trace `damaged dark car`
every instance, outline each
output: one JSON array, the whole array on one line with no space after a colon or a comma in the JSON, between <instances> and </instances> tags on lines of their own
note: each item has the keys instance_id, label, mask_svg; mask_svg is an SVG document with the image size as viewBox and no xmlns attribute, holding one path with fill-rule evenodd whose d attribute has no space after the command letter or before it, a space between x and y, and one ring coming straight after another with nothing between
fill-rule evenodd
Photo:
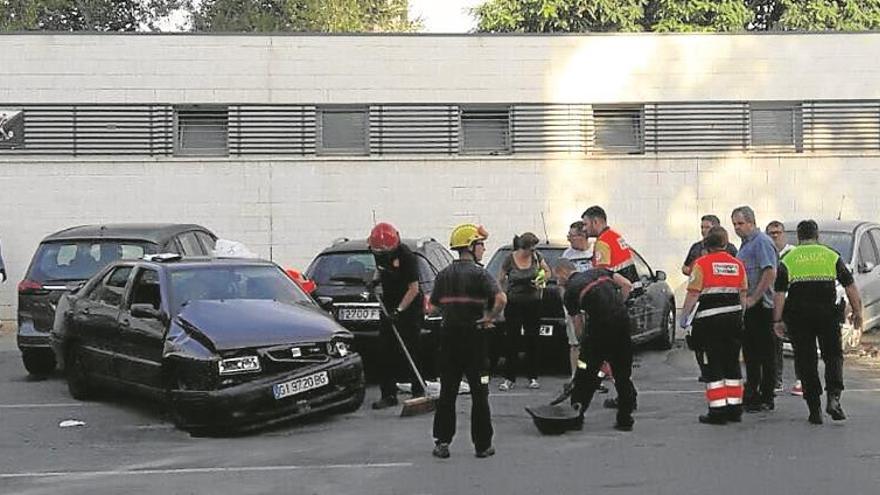
<instances>
[{"instance_id":1,"label":"damaged dark car","mask_svg":"<svg viewBox=\"0 0 880 495\"><path fill-rule=\"evenodd\" d=\"M357 410L364 400L363 364L359 355L350 350L353 335L334 321L277 266L268 261L235 259L191 259L159 255L144 261L113 263L60 301L51 338L57 360L64 367L71 396L83 400L91 398L99 388L113 388L167 400L176 425L197 435L243 430L320 412L343 412Z\"/></svg>"}]
</instances>

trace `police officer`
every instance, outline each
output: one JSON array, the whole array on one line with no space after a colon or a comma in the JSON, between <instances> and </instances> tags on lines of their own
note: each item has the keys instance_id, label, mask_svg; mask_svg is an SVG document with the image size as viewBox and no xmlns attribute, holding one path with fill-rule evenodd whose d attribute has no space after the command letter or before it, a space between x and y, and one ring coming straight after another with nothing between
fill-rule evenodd
<instances>
[{"instance_id":1,"label":"police officer","mask_svg":"<svg viewBox=\"0 0 880 495\"><path fill-rule=\"evenodd\" d=\"M843 286L852 311L852 323L857 330L862 327L862 303L851 273L839 255L833 250L818 243L818 226L814 220L804 220L797 225L798 246L793 249L781 260L775 284L774 330L779 337L783 336L787 328L794 347L796 370L802 381L805 400L809 410L808 422L815 424L822 424L821 399L822 385L818 374L816 345L817 339L824 363L827 395L826 411L834 421L846 419L840 403L840 395L844 388L842 370L843 363L839 309L836 303L835 280Z\"/></svg>"},{"instance_id":2,"label":"police officer","mask_svg":"<svg viewBox=\"0 0 880 495\"><path fill-rule=\"evenodd\" d=\"M689 325L688 319L695 306L700 303L692 324L692 339L697 347L704 350L707 359L704 371L706 380L706 397L708 404L708 414L698 416L700 423L719 424L741 421L742 411L743 385L739 358L742 342L742 319L748 286L744 265L725 250L728 243L728 235L724 227L716 226L710 229L704 239L707 254L696 259L692 264L680 324L683 329Z\"/></svg>"},{"instance_id":3,"label":"police officer","mask_svg":"<svg viewBox=\"0 0 880 495\"><path fill-rule=\"evenodd\" d=\"M391 325L394 324L412 356L417 356L419 347L418 342L423 317L422 296L420 290L417 259L410 249L400 241L400 236L396 228L390 224L385 222L377 224L372 230L367 242L375 259L383 294L382 300L390 319L383 316L380 328L380 342L379 371L381 398L372 404L373 409L381 409L398 405L396 379L403 360L403 355L398 342L392 332ZM414 372L409 370L413 396L424 396L424 391Z\"/></svg>"},{"instance_id":4,"label":"police officer","mask_svg":"<svg viewBox=\"0 0 880 495\"><path fill-rule=\"evenodd\" d=\"M577 365L571 397L571 403L580 413L581 421L601 380L598 374L603 362L609 362L615 374L615 385L618 395L617 414L615 428L622 431L631 431L634 423L632 414L635 404L635 390L631 380L632 361L631 322L624 302L632 289L633 284L619 273L614 273L605 268L594 268L586 272L575 273L575 268L569 260L560 259L556 268L557 280L565 286L564 304L568 314L575 316L575 331L582 335L584 344Z\"/></svg>"},{"instance_id":5,"label":"police officer","mask_svg":"<svg viewBox=\"0 0 880 495\"><path fill-rule=\"evenodd\" d=\"M625 240L620 234L610 228L607 223L607 215L602 207L595 205L588 208L583 212L582 217L585 232L588 236L597 238L594 244L593 255L593 266L605 268L614 273L618 273L631 282L634 290L641 290L641 282L635 268L632 252ZM604 407L615 408L618 404L618 398L609 398L604 403ZM609 370L606 366L605 370L613 372L613 364ZM604 372L600 375L604 376Z\"/></svg>"},{"instance_id":6,"label":"police officer","mask_svg":"<svg viewBox=\"0 0 880 495\"><path fill-rule=\"evenodd\" d=\"M458 252L460 258L438 273L429 303L440 308L443 320L440 339L441 387L433 424L434 448L432 454L440 459L450 457L449 447L456 430L455 404L462 375L468 380L472 402L471 415L471 436L477 457L482 458L494 455L495 450L492 444L493 431L488 400L488 386L489 382L486 332L504 308L507 299L493 277L479 264L485 251L484 242L489 233L482 227L472 224L462 224L453 229L450 240L450 248Z\"/></svg>"}]
</instances>

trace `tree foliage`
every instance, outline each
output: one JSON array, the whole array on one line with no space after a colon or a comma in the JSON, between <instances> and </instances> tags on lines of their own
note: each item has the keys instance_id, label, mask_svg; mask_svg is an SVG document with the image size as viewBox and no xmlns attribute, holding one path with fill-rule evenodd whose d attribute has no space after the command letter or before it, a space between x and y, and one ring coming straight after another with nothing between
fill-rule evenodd
<instances>
[{"instance_id":1,"label":"tree foliage","mask_svg":"<svg viewBox=\"0 0 880 495\"><path fill-rule=\"evenodd\" d=\"M168 13L178 2L169 0L0 0L0 31L33 30L64 31L134 31L140 29L150 29L155 21Z\"/></svg>"},{"instance_id":2,"label":"tree foliage","mask_svg":"<svg viewBox=\"0 0 880 495\"><path fill-rule=\"evenodd\" d=\"M859 31L880 28L880 0L607 0L488 0L472 10L478 21L477 31L486 32L606 32L649 31L666 32L772 30L824 31L828 30Z\"/></svg>"}]
</instances>

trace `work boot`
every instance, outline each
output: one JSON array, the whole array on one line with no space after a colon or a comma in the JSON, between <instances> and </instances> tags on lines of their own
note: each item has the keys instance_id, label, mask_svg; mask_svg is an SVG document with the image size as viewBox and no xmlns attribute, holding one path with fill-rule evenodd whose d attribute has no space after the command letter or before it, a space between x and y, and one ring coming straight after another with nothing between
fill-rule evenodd
<instances>
[{"instance_id":1,"label":"work boot","mask_svg":"<svg viewBox=\"0 0 880 495\"><path fill-rule=\"evenodd\" d=\"M622 415L618 414L614 427L616 430L627 432L632 431L634 423L634 420L630 414Z\"/></svg>"},{"instance_id":2,"label":"work boot","mask_svg":"<svg viewBox=\"0 0 880 495\"><path fill-rule=\"evenodd\" d=\"M495 455L495 450L493 446L489 446L488 448L481 450L477 450L474 455L478 458L486 458Z\"/></svg>"},{"instance_id":3,"label":"work boot","mask_svg":"<svg viewBox=\"0 0 880 495\"><path fill-rule=\"evenodd\" d=\"M432 454L433 456L438 458L445 459L450 457L449 444L441 442L436 442Z\"/></svg>"},{"instance_id":4,"label":"work boot","mask_svg":"<svg viewBox=\"0 0 880 495\"><path fill-rule=\"evenodd\" d=\"M705 424L719 425L723 425L727 423L728 417L726 411L709 409L708 414L700 415L698 418L699 422Z\"/></svg>"},{"instance_id":5,"label":"work boot","mask_svg":"<svg viewBox=\"0 0 880 495\"><path fill-rule=\"evenodd\" d=\"M386 396L388 397L383 397L379 400L372 403L372 409L379 410L398 405L398 400L396 396Z\"/></svg>"},{"instance_id":6,"label":"work boot","mask_svg":"<svg viewBox=\"0 0 880 495\"><path fill-rule=\"evenodd\" d=\"M762 411L762 404L759 402L749 402L744 404L743 408L746 413L756 413Z\"/></svg>"},{"instance_id":7,"label":"work boot","mask_svg":"<svg viewBox=\"0 0 880 495\"><path fill-rule=\"evenodd\" d=\"M727 420L730 422L738 423L742 421L742 417L743 409L741 405L726 405Z\"/></svg>"},{"instance_id":8,"label":"work boot","mask_svg":"<svg viewBox=\"0 0 880 495\"><path fill-rule=\"evenodd\" d=\"M823 420L821 412L821 403L819 397L811 397L806 400L808 405L809 413L808 421L812 424L819 425L823 424Z\"/></svg>"},{"instance_id":9,"label":"work boot","mask_svg":"<svg viewBox=\"0 0 880 495\"><path fill-rule=\"evenodd\" d=\"M826 411L835 421L845 420L846 418L839 401L840 397L840 393L828 393Z\"/></svg>"},{"instance_id":10,"label":"work boot","mask_svg":"<svg viewBox=\"0 0 880 495\"><path fill-rule=\"evenodd\" d=\"M612 398L606 399L603 403L603 407L611 409L617 409L619 406L619 402L617 396ZM633 399L633 411L637 410L637 401L635 397Z\"/></svg>"},{"instance_id":11,"label":"work boot","mask_svg":"<svg viewBox=\"0 0 880 495\"><path fill-rule=\"evenodd\" d=\"M775 410L775 401L773 400L768 400L770 401L766 401L762 402L760 406L762 411L771 411Z\"/></svg>"}]
</instances>

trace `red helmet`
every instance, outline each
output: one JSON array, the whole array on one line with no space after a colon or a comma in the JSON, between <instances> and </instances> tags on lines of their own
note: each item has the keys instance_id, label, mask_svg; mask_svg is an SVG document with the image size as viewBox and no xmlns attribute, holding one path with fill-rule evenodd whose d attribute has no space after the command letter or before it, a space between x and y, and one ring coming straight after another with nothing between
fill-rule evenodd
<instances>
[{"instance_id":1,"label":"red helmet","mask_svg":"<svg viewBox=\"0 0 880 495\"><path fill-rule=\"evenodd\" d=\"M381 222L376 225L372 230L368 240L368 244L371 250L376 251L391 251L396 249L400 243L400 237L396 228L389 223Z\"/></svg>"}]
</instances>

